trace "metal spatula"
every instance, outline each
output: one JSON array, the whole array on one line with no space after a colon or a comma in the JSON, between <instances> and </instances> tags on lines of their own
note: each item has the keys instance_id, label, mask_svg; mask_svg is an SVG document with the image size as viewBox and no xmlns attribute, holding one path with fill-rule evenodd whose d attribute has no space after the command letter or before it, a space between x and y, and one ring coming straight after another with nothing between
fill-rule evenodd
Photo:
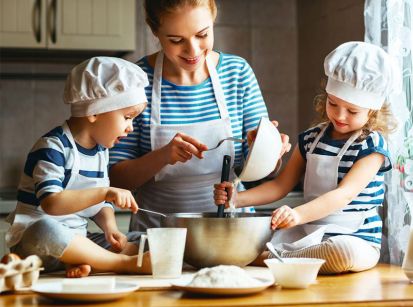
<instances>
[{"instance_id":1,"label":"metal spatula","mask_svg":"<svg viewBox=\"0 0 413 307\"><path fill-rule=\"evenodd\" d=\"M215 147L210 148L204 151L208 151L213 150L217 148L225 141L231 141L235 142L242 143L246 141L246 139L241 139L232 137L228 137L228 138L223 139L219 141Z\"/></svg>"}]
</instances>

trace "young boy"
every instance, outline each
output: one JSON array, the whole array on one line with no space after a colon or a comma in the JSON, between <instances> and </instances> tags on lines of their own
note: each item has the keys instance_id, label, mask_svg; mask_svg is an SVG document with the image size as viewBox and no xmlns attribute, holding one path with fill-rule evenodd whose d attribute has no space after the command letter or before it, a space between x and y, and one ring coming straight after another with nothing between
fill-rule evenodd
<instances>
[{"instance_id":1,"label":"young boy","mask_svg":"<svg viewBox=\"0 0 413 307\"><path fill-rule=\"evenodd\" d=\"M23 257L33 254L40 256L46 271L55 271L66 267L66 277L86 277L92 269L97 272L136 273L150 273L149 253L145 255L144 265L138 269L137 260L137 248L133 243L128 243L125 235L118 230L111 203L120 208L129 209L136 214L138 207L130 191L109 186L108 171L108 149L114 146L123 137L133 131L132 120L144 110L147 100L144 89L148 84L147 75L136 65L120 58L106 57L94 57L74 67L67 79L64 92L64 102L71 106L71 117L61 126L55 128L40 138L35 144L28 155L18 189L18 201L15 211L8 217L12 224L6 236L6 240L11 251ZM87 234L87 218L91 218L103 230L105 234Z\"/></svg>"}]
</instances>

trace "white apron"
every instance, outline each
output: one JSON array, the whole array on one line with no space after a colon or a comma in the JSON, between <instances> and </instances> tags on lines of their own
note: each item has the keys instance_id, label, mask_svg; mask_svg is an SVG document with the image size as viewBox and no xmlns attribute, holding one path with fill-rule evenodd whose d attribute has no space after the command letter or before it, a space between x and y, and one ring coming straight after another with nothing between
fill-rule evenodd
<instances>
[{"instance_id":1,"label":"white apron","mask_svg":"<svg viewBox=\"0 0 413 307\"><path fill-rule=\"evenodd\" d=\"M233 165L234 153L234 147L232 142L225 142L215 150L204 152L203 160L195 157L184 163L178 162L174 165L167 165L160 172L156 174L155 178L144 185L137 192L137 200L139 207L164 213L217 211L213 198L213 185L220 181L223 157L229 154L232 158L231 165ZM179 131L195 138L210 147L215 146L219 140L232 136L231 122L222 87L216 69L209 56L205 57L220 115L220 119L191 124L177 125L161 125L161 118L160 114L163 59L162 51L158 53L155 65L152 93L150 129L152 150L158 149L168 144ZM149 227L159 227L159 218L141 211L138 215L132 215L130 230L145 230ZM235 177L232 166L231 167L230 181Z\"/></svg>"},{"instance_id":2,"label":"white apron","mask_svg":"<svg viewBox=\"0 0 413 307\"><path fill-rule=\"evenodd\" d=\"M280 229L275 231L272 242L276 248L283 250L291 251L296 250L320 243L325 233L329 233L350 234L356 232L363 224L365 219L371 216L375 216L377 212L375 208L367 211L353 212L345 212L340 210L322 219L306 224L297 226L287 229ZM328 192L337 188L338 170L340 161L344 154L350 146L357 138L361 134L358 132L354 133L347 141L340 151L336 156L330 156L314 154L313 151L329 125L327 124L318 135L312 144L306 156L307 159L304 183L304 201L308 202Z\"/></svg>"},{"instance_id":3,"label":"white apron","mask_svg":"<svg viewBox=\"0 0 413 307\"><path fill-rule=\"evenodd\" d=\"M100 209L107 206L103 203L98 204L72 214L56 216L47 215L40 206L35 208L34 206L20 203L17 206L14 212L9 215L8 220L12 224L6 236L7 245L10 247L18 243L23 235L24 231L35 222L46 216L54 218L63 224L74 229L74 231L82 235L86 236L87 230L87 217L92 217L98 213ZM66 122L62 126L64 132L67 136L73 148L74 156L74 160L73 167L71 171L71 175L65 189L70 190L86 189L100 187L105 187L109 186L109 180L106 172L104 178L89 178L79 174L80 166L80 162L79 153L70 130Z\"/></svg>"}]
</instances>

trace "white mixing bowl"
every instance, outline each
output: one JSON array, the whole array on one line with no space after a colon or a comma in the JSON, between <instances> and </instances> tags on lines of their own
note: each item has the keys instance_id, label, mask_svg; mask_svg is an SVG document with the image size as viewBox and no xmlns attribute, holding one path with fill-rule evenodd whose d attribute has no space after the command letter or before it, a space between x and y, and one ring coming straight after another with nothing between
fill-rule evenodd
<instances>
[{"instance_id":1,"label":"white mixing bowl","mask_svg":"<svg viewBox=\"0 0 413 307\"><path fill-rule=\"evenodd\" d=\"M259 180L269 175L275 168L279 159L282 147L282 143L280 134L277 129L268 118L262 117L258 126L256 138L251 147L242 171L239 177L241 181L249 182Z\"/></svg>"}]
</instances>

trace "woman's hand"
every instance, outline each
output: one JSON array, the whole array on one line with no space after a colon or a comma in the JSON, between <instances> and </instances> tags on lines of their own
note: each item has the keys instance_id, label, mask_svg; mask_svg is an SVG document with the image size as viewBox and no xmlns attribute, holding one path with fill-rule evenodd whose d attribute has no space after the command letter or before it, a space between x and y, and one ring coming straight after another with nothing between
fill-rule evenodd
<instances>
[{"instance_id":1,"label":"woman's hand","mask_svg":"<svg viewBox=\"0 0 413 307\"><path fill-rule=\"evenodd\" d=\"M300 220L299 215L296 210L293 209L285 205L273 211L272 216L271 222L271 226L272 230L274 230L278 228L289 228L298 225Z\"/></svg>"},{"instance_id":2,"label":"woman's hand","mask_svg":"<svg viewBox=\"0 0 413 307\"><path fill-rule=\"evenodd\" d=\"M204 158L203 157L202 152L208 149L206 145L201 143L194 138L183 133L177 133L171 141L164 147L166 160L167 164L173 165L178 162L185 162L191 159L193 155L194 155L200 159Z\"/></svg>"},{"instance_id":3,"label":"woman's hand","mask_svg":"<svg viewBox=\"0 0 413 307\"><path fill-rule=\"evenodd\" d=\"M291 147L291 145L289 142L289 136L285 134L281 133L281 135L282 147L279 159L280 158L286 153L290 151ZM247 134L247 139L248 145L250 148L255 139L257 134L257 128L253 130L250 130ZM278 122L274 120L272 122L275 127L278 127Z\"/></svg>"},{"instance_id":4,"label":"woman's hand","mask_svg":"<svg viewBox=\"0 0 413 307\"><path fill-rule=\"evenodd\" d=\"M237 193L232 183L230 182L221 182L223 183L215 184L214 187L214 200L216 205L225 205L225 209L226 208L230 207L230 202L234 203L235 204L236 199L236 195Z\"/></svg>"},{"instance_id":5,"label":"woman's hand","mask_svg":"<svg viewBox=\"0 0 413 307\"><path fill-rule=\"evenodd\" d=\"M137 213L138 209L138 206L132 194L129 190L122 189L113 187L109 187L106 194L105 199L107 201L112 203L117 207L123 209L130 209L133 213Z\"/></svg>"},{"instance_id":6,"label":"woman's hand","mask_svg":"<svg viewBox=\"0 0 413 307\"><path fill-rule=\"evenodd\" d=\"M117 229L113 229L106 232L105 235L106 240L110 243L113 251L117 252L121 252L125 247L127 243L127 237L121 232Z\"/></svg>"}]
</instances>

